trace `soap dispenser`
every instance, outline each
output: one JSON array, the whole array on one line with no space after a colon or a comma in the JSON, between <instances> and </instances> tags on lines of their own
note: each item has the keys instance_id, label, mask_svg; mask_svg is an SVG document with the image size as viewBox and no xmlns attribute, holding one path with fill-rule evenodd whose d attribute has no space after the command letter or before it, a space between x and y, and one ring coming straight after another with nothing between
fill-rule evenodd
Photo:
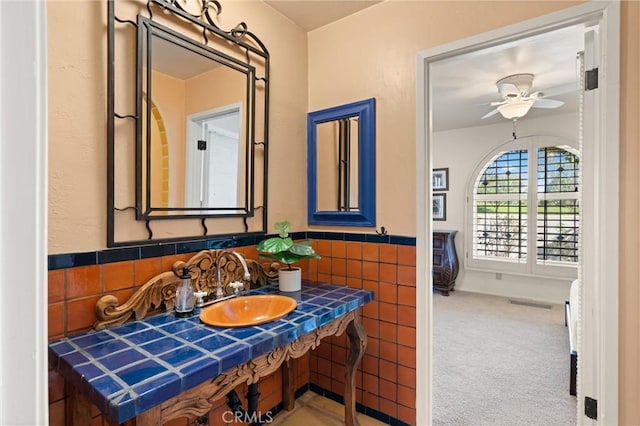
<instances>
[{"instance_id":1,"label":"soap dispenser","mask_svg":"<svg viewBox=\"0 0 640 426\"><path fill-rule=\"evenodd\" d=\"M176 299L175 308L177 317L187 317L193 314L196 297L194 293L194 289L192 285L191 278L189 271L189 268L185 267L180 278L181 281L176 291Z\"/></svg>"}]
</instances>

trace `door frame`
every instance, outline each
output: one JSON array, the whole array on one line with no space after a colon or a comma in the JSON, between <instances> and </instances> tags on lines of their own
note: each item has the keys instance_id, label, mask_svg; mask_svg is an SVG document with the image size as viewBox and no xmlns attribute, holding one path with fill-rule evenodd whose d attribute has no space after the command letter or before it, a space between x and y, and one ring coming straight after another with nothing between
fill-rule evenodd
<instances>
[{"instance_id":1,"label":"door frame","mask_svg":"<svg viewBox=\"0 0 640 426\"><path fill-rule=\"evenodd\" d=\"M186 137L185 160L185 181L184 198L185 206L191 206L194 201L200 197L201 187L196 188L194 183L203 181L207 175L206 170L208 169L210 158L207 156L204 161L204 168L201 167L200 160L200 156L193 150L188 148L191 141L203 138L202 133L202 129L198 123L203 120L217 118L237 111L242 120L243 113L242 102L237 102L188 115L186 121ZM238 136L239 144L242 144L243 136L243 127L241 124ZM238 167L243 157L243 152L239 152L238 157ZM238 199L241 200L240 191L238 191ZM206 152L210 153L211 149Z\"/></svg>"},{"instance_id":2,"label":"door frame","mask_svg":"<svg viewBox=\"0 0 640 426\"><path fill-rule=\"evenodd\" d=\"M47 351L48 329L47 306L47 205L48 183L47 143L48 139L47 114L48 109L47 56L47 3L40 1L0 2L0 116L0 139L2 143L0 154L0 203L3 207L0 212L0 267L0 279L3 283L0 295L0 424L47 424L49 420Z\"/></svg>"},{"instance_id":3,"label":"door frame","mask_svg":"<svg viewBox=\"0 0 640 426\"><path fill-rule=\"evenodd\" d=\"M599 24L600 33L598 56L600 69L598 93L594 100L594 108L593 138L584 140L585 153L590 153L583 161L584 182L591 184L593 196L583 200L585 209L592 209L591 214L584 216L583 228L593 235L606 237L589 239L585 244L581 268L589 264L589 276L585 276L582 306L583 323L588 325L578 338L579 361L577 424L618 424L618 286L609 283L618 283L619 141L619 116L620 4L615 1L605 2L591 2L419 52L417 56L416 99L416 200L417 204L416 249L417 317L421 319L416 327L416 424L421 425L432 424L432 355L433 338L432 291L432 240L432 193L430 185L432 169L431 128L432 114L429 66L431 62L581 23ZM598 416L596 421L583 415L585 395L598 400ZM585 115L593 113L585 108Z\"/></svg>"}]
</instances>

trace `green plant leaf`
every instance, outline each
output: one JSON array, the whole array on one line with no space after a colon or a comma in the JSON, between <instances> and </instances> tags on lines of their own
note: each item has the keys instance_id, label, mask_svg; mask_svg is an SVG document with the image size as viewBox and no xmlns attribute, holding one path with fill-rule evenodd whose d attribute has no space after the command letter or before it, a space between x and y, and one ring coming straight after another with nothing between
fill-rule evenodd
<instances>
[{"instance_id":1,"label":"green plant leaf","mask_svg":"<svg viewBox=\"0 0 640 426\"><path fill-rule=\"evenodd\" d=\"M293 245L293 241L289 238L282 238L274 237L261 241L257 246L257 250L269 253L274 253L283 252L289 250Z\"/></svg>"},{"instance_id":2,"label":"green plant leaf","mask_svg":"<svg viewBox=\"0 0 640 426\"><path fill-rule=\"evenodd\" d=\"M290 265L305 258L321 259L321 257L317 255L311 245L311 241L307 240L294 243L288 233L291 224L287 221L283 221L275 224L274 226L279 233L279 237L273 237L262 241L257 245L257 249L261 258L272 259L285 264L289 265L289 269L292 269Z\"/></svg>"},{"instance_id":3,"label":"green plant leaf","mask_svg":"<svg viewBox=\"0 0 640 426\"><path fill-rule=\"evenodd\" d=\"M287 238L289 234L288 235L290 228L290 222L286 221L281 221L274 224L275 229L278 231L280 237L283 238Z\"/></svg>"},{"instance_id":4,"label":"green plant leaf","mask_svg":"<svg viewBox=\"0 0 640 426\"><path fill-rule=\"evenodd\" d=\"M305 256L300 256L290 252L286 251L285 252L271 253L260 253L259 256L263 258L273 259L285 264L292 264L301 260Z\"/></svg>"},{"instance_id":5,"label":"green plant leaf","mask_svg":"<svg viewBox=\"0 0 640 426\"><path fill-rule=\"evenodd\" d=\"M310 241L303 241L292 244L294 245L288 249L290 252L302 257L320 258L315 252L312 246Z\"/></svg>"}]
</instances>

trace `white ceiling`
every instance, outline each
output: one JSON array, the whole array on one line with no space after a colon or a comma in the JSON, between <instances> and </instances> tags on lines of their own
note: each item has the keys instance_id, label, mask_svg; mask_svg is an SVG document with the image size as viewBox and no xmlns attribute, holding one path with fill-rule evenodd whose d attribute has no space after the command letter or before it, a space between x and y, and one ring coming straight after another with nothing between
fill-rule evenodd
<instances>
[{"instance_id":1,"label":"white ceiling","mask_svg":"<svg viewBox=\"0 0 640 426\"><path fill-rule=\"evenodd\" d=\"M575 112L577 107L578 86L578 77L577 53L583 50L584 26L574 26L454 57L433 63L430 70L432 94L433 126L435 131L497 123L506 120L499 114L480 121L480 118L495 107L488 106L489 102L502 100L495 84L497 80L510 75L520 73L531 73L536 75L530 92L542 91L545 98L563 100L566 104L556 109L546 109L532 108L527 115L519 120L551 114L558 114Z\"/></svg>"},{"instance_id":2,"label":"white ceiling","mask_svg":"<svg viewBox=\"0 0 640 426\"><path fill-rule=\"evenodd\" d=\"M264 1L282 14L308 32L352 14L381 2L383 0L294 0L266 0Z\"/></svg>"},{"instance_id":3,"label":"white ceiling","mask_svg":"<svg viewBox=\"0 0 640 426\"><path fill-rule=\"evenodd\" d=\"M174 43L157 36L153 36L152 41L152 67L154 70L181 80L186 80L196 76L213 70L222 65L210 58L179 46Z\"/></svg>"},{"instance_id":4,"label":"white ceiling","mask_svg":"<svg viewBox=\"0 0 640 426\"><path fill-rule=\"evenodd\" d=\"M524 118L575 112L577 107L577 67L576 56L583 48L583 26L575 26L443 60L433 64L431 71L433 118L434 131L499 123L505 119L499 114L480 121L481 117L493 109L488 103L501 100L495 84L500 78L519 73L533 73L535 78L530 92L543 91L546 98L564 101L565 105L557 109L546 109L532 108ZM307 31L323 26L378 3L372 0L340 1L316 0L266 0L267 3Z\"/></svg>"}]
</instances>

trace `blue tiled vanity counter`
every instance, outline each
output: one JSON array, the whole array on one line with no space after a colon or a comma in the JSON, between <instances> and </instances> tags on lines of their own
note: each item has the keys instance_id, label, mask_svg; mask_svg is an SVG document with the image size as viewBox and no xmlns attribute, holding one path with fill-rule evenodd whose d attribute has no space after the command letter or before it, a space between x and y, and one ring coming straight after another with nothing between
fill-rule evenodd
<instances>
[{"instance_id":1,"label":"blue tiled vanity counter","mask_svg":"<svg viewBox=\"0 0 640 426\"><path fill-rule=\"evenodd\" d=\"M297 300L297 308L283 319L252 327L234 328L219 328L205 325L198 319L199 309L191 318L177 318L172 311L97 332L90 332L49 343L49 360L65 379L91 400L111 420L121 423L175 396L217 376L223 372L289 343L372 301L374 292L327 284L305 281L301 292L281 293ZM278 294L277 285L253 290L247 294Z\"/></svg>"}]
</instances>

